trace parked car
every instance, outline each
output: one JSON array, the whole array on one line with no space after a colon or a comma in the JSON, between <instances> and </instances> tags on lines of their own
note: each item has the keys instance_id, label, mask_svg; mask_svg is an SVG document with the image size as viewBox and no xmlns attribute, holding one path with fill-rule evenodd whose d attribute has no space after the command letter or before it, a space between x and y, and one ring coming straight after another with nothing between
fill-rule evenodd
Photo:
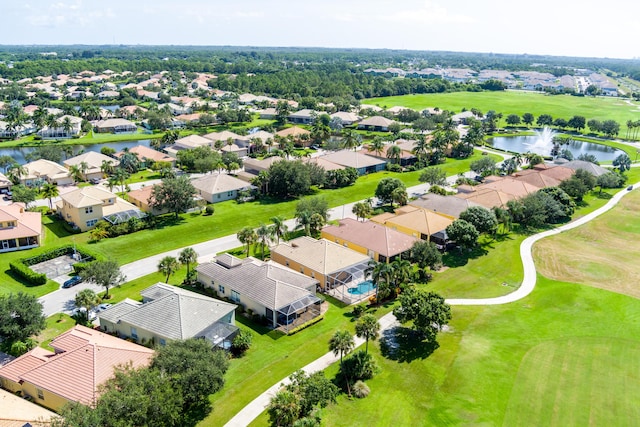
<instances>
[{"instance_id":1,"label":"parked car","mask_svg":"<svg viewBox=\"0 0 640 427\"><path fill-rule=\"evenodd\" d=\"M74 276L72 277L63 283L62 288L70 288L82 282L82 278L79 276Z\"/></svg>"},{"instance_id":2,"label":"parked car","mask_svg":"<svg viewBox=\"0 0 640 427\"><path fill-rule=\"evenodd\" d=\"M75 318L76 317L81 315L85 317L89 320L91 321L97 318L95 309L90 310L88 315L85 307L76 307L71 313L71 317Z\"/></svg>"},{"instance_id":3,"label":"parked car","mask_svg":"<svg viewBox=\"0 0 640 427\"><path fill-rule=\"evenodd\" d=\"M102 181L98 178L91 178L90 181L91 184L98 184Z\"/></svg>"},{"instance_id":4,"label":"parked car","mask_svg":"<svg viewBox=\"0 0 640 427\"><path fill-rule=\"evenodd\" d=\"M97 313L101 312L107 309L113 305L109 303L103 303L94 308L94 311Z\"/></svg>"},{"instance_id":5,"label":"parked car","mask_svg":"<svg viewBox=\"0 0 640 427\"><path fill-rule=\"evenodd\" d=\"M631 186L627 187L628 192L629 191L633 190L634 186L633 185L629 185Z\"/></svg>"}]
</instances>

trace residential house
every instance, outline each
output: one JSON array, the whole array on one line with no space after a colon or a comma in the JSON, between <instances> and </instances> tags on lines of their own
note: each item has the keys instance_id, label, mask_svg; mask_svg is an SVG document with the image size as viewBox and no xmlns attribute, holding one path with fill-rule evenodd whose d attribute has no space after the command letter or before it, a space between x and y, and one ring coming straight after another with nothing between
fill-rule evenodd
<instances>
[{"instance_id":1,"label":"residential house","mask_svg":"<svg viewBox=\"0 0 640 427\"><path fill-rule=\"evenodd\" d=\"M286 138L290 137L294 142L299 144L303 141L308 141L310 136L311 132L307 130L297 126L286 128L275 133L275 135L282 138Z\"/></svg>"},{"instance_id":2,"label":"residential house","mask_svg":"<svg viewBox=\"0 0 640 427\"><path fill-rule=\"evenodd\" d=\"M358 123L358 129L364 129L372 131L389 131L389 126L396 121L380 116L374 116L366 118Z\"/></svg>"},{"instance_id":3,"label":"residential house","mask_svg":"<svg viewBox=\"0 0 640 427\"><path fill-rule=\"evenodd\" d=\"M5 193L11 190L11 188L13 185L12 181L10 179L0 172L0 193Z\"/></svg>"},{"instance_id":4,"label":"residential house","mask_svg":"<svg viewBox=\"0 0 640 427\"><path fill-rule=\"evenodd\" d=\"M36 133L43 139L62 138L71 138L81 133L82 118L74 116L69 115L65 115L57 119L58 124L55 128L45 127ZM71 124L71 128L65 129L63 125L67 118L70 119L67 121Z\"/></svg>"},{"instance_id":5,"label":"residential house","mask_svg":"<svg viewBox=\"0 0 640 427\"><path fill-rule=\"evenodd\" d=\"M152 198L152 193L153 185L147 185L139 189L128 192L126 196L128 201L144 212L153 214L154 215L158 215L163 214L168 212L168 209L159 210L151 206Z\"/></svg>"},{"instance_id":6,"label":"residential house","mask_svg":"<svg viewBox=\"0 0 640 427\"><path fill-rule=\"evenodd\" d=\"M103 90L96 95L97 98L101 100L113 99L117 98L121 95L118 91L114 90Z\"/></svg>"},{"instance_id":7,"label":"residential house","mask_svg":"<svg viewBox=\"0 0 640 427\"><path fill-rule=\"evenodd\" d=\"M346 218L339 221L339 225L329 225L324 227L321 232L321 237L327 240L364 254L378 262L391 262L396 258L409 252L418 238L400 232L371 221L361 222L350 218Z\"/></svg>"},{"instance_id":8,"label":"residential house","mask_svg":"<svg viewBox=\"0 0 640 427\"><path fill-rule=\"evenodd\" d=\"M78 167L82 171L84 165L87 168L82 173L83 179L87 181L93 179L102 179L104 175L102 168L104 162L108 163L115 167L119 165L119 161L111 157L105 155L99 152L89 151L77 156L64 160L63 164L69 169L73 166Z\"/></svg>"},{"instance_id":9,"label":"residential house","mask_svg":"<svg viewBox=\"0 0 640 427\"><path fill-rule=\"evenodd\" d=\"M413 164L417 161L417 157L412 153L411 149L408 150L397 144L391 143L384 145L381 152L377 152L372 149L371 145L368 145L364 148L367 155L380 159L384 159L386 161L395 162L395 159L390 158L390 148L396 145L400 148L399 164L404 167Z\"/></svg>"},{"instance_id":10,"label":"residential house","mask_svg":"<svg viewBox=\"0 0 640 427\"><path fill-rule=\"evenodd\" d=\"M177 151L192 149L203 146L211 146L211 140L198 135L189 135L182 138L177 139L172 146L165 148L164 150L170 157L177 158Z\"/></svg>"},{"instance_id":11,"label":"residential house","mask_svg":"<svg viewBox=\"0 0 640 427\"><path fill-rule=\"evenodd\" d=\"M360 120L360 117L354 113L350 112L337 112L330 115L331 119L340 119L341 123L345 126L350 126L352 125L359 120Z\"/></svg>"},{"instance_id":12,"label":"residential house","mask_svg":"<svg viewBox=\"0 0 640 427\"><path fill-rule=\"evenodd\" d=\"M272 120L276 118L277 112L276 108L271 107L264 109L255 111L259 114L259 118L262 119Z\"/></svg>"},{"instance_id":13,"label":"residential house","mask_svg":"<svg viewBox=\"0 0 640 427\"><path fill-rule=\"evenodd\" d=\"M6 390L0 389L0 408L2 408L2 412L0 416L0 426L5 427L50 427L53 419L59 418L57 414L53 412Z\"/></svg>"},{"instance_id":14,"label":"residential house","mask_svg":"<svg viewBox=\"0 0 640 427\"><path fill-rule=\"evenodd\" d=\"M470 111L466 111L456 114L451 117L452 121L456 124L468 124L469 119L474 118L474 114Z\"/></svg>"},{"instance_id":15,"label":"residential house","mask_svg":"<svg viewBox=\"0 0 640 427\"><path fill-rule=\"evenodd\" d=\"M20 182L25 185L31 186L40 183L46 182L58 185L65 185L72 184L73 180L66 168L59 164L45 159L40 159L23 165L23 166L26 171L26 175L20 175Z\"/></svg>"},{"instance_id":16,"label":"residential house","mask_svg":"<svg viewBox=\"0 0 640 427\"><path fill-rule=\"evenodd\" d=\"M490 209L494 207L506 207L508 201L518 198L512 194L508 194L498 190L492 189L484 188L477 191L468 192L464 193L460 192L454 197L465 199L469 201L480 205Z\"/></svg>"},{"instance_id":17,"label":"residential house","mask_svg":"<svg viewBox=\"0 0 640 427\"><path fill-rule=\"evenodd\" d=\"M88 230L94 228L97 221L104 219L111 223L120 223L125 221L132 217L142 218L144 215L137 207L130 203L125 201L101 186L90 186L81 188L61 195L61 200L56 203L57 211L62 218L73 225L78 227L83 232Z\"/></svg>"},{"instance_id":18,"label":"residential house","mask_svg":"<svg viewBox=\"0 0 640 427\"><path fill-rule=\"evenodd\" d=\"M285 331L318 316L320 312L321 300L315 296L318 281L272 261L264 262L252 257L240 259L228 254L220 254L212 262L200 264L197 268L199 282L216 291L218 297L227 298L244 307L248 312L265 317L273 327L283 327Z\"/></svg>"},{"instance_id":19,"label":"residential house","mask_svg":"<svg viewBox=\"0 0 640 427\"><path fill-rule=\"evenodd\" d=\"M575 172L573 169L561 166L550 166L544 163L542 163L530 169L526 169L513 173L510 177L527 183L539 188L554 187L559 185L563 181L572 177Z\"/></svg>"},{"instance_id":20,"label":"residential house","mask_svg":"<svg viewBox=\"0 0 640 427\"><path fill-rule=\"evenodd\" d=\"M193 112L192 108L182 105L172 103L168 103L167 106L171 112L172 115L176 116L180 115L189 114Z\"/></svg>"},{"instance_id":21,"label":"residential house","mask_svg":"<svg viewBox=\"0 0 640 427\"><path fill-rule=\"evenodd\" d=\"M26 212L24 203L13 203L6 206L0 206L0 253L33 248L39 246L42 232L41 212Z\"/></svg>"},{"instance_id":22,"label":"residential house","mask_svg":"<svg viewBox=\"0 0 640 427\"><path fill-rule=\"evenodd\" d=\"M287 242L282 242L271 249L271 257L273 261L306 275L318 281L320 288L324 291L338 287L355 285L365 280L365 272L371 258L368 256L331 241L324 239L317 240L307 236L303 236Z\"/></svg>"},{"instance_id":23,"label":"residential house","mask_svg":"<svg viewBox=\"0 0 640 427\"><path fill-rule=\"evenodd\" d=\"M0 121L0 138L16 138L21 136L28 135L36 131L35 127L32 123L28 123L15 127L11 127L8 123L4 121Z\"/></svg>"},{"instance_id":24,"label":"residential house","mask_svg":"<svg viewBox=\"0 0 640 427\"><path fill-rule=\"evenodd\" d=\"M242 180L227 174L213 173L192 180L191 182L198 192L201 197L209 203L215 203L230 200L234 200L238 198L239 192L253 189L255 187Z\"/></svg>"},{"instance_id":25,"label":"residential house","mask_svg":"<svg viewBox=\"0 0 640 427\"><path fill-rule=\"evenodd\" d=\"M94 126L95 131L99 133L134 133L138 130L136 124L128 120L121 118L109 118L111 119L102 120L98 121Z\"/></svg>"},{"instance_id":26,"label":"residential house","mask_svg":"<svg viewBox=\"0 0 640 427\"><path fill-rule=\"evenodd\" d=\"M480 206L480 205L470 200L452 196L454 195L446 196L433 193L428 193L411 202L408 204L432 211L455 220L459 218L460 214L472 206Z\"/></svg>"},{"instance_id":27,"label":"residential house","mask_svg":"<svg viewBox=\"0 0 640 427\"><path fill-rule=\"evenodd\" d=\"M298 124L304 124L309 125L313 123L315 119L318 114L317 112L309 109L304 109L296 112L292 113L288 116L288 120L293 123Z\"/></svg>"},{"instance_id":28,"label":"residential house","mask_svg":"<svg viewBox=\"0 0 640 427\"><path fill-rule=\"evenodd\" d=\"M587 161L579 160L573 160L562 164L562 167L571 169L575 171L581 169L586 171L597 177L604 174L605 174L611 171L593 163Z\"/></svg>"},{"instance_id":29,"label":"residential house","mask_svg":"<svg viewBox=\"0 0 640 427\"><path fill-rule=\"evenodd\" d=\"M23 396L27 396L35 403L57 411L67 404L74 402L94 407L100 394L102 385L113 376L115 367L129 365L135 369L148 366L154 354L153 350L77 324L74 328L53 339L49 345L53 348L54 352L37 347L0 368L0 377L3 387L10 391L20 391Z\"/></svg>"},{"instance_id":30,"label":"residential house","mask_svg":"<svg viewBox=\"0 0 640 427\"><path fill-rule=\"evenodd\" d=\"M235 324L235 305L197 293L163 283L158 283L141 291L142 303L126 300L112 306L98 315L99 327L109 333L114 333L121 337L128 338L144 343L152 343L163 345L172 340L182 340L192 338L204 338L215 347L230 348L231 342L238 330Z\"/></svg>"},{"instance_id":31,"label":"residential house","mask_svg":"<svg viewBox=\"0 0 640 427\"><path fill-rule=\"evenodd\" d=\"M137 145L137 146L130 148L128 152L135 154L140 162L141 168L150 168L156 163L165 163L171 167L175 166L175 158L172 157L162 152L156 150L152 148L141 145ZM125 153L121 151L115 154L116 157L119 158Z\"/></svg>"},{"instance_id":32,"label":"residential house","mask_svg":"<svg viewBox=\"0 0 640 427\"><path fill-rule=\"evenodd\" d=\"M231 131L225 130L220 132L214 132L207 134L203 135L203 137L209 140L211 145L215 147L215 143L219 141L223 145L221 146L228 145L230 141L233 144L245 146L245 143L248 147L247 138Z\"/></svg>"},{"instance_id":33,"label":"residential house","mask_svg":"<svg viewBox=\"0 0 640 427\"><path fill-rule=\"evenodd\" d=\"M360 151L348 150L343 150L327 154L321 157L323 160L337 164L346 167L351 167L357 170L360 175L363 175L367 173L376 172L384 170L387 162L386 160L380 159L364 154Z\"/></svg>"},{"instance_id":34,"label":"residential house","mask_svg":"<svg viewBox=\"0 0 640 427\"><path fill-rule=\"evenodd\" d=\"M262 171L267 171L273 163L284 159L278 156L272 156L262 159L263 160L249 158L243 161L244 170L249 173L253 175L258 175Z\"/></svg>"},{"instance_id":35,"label":"residential house","mask_svg":"<svg viewBox=\"0 0 640 427\"><path fill-rule=\"evenodd\" d=\"M440 240L436 234L445 230L453 221L451 218L432 211L415 206L409 205L396 209L395 213L386 213L372 217L370 221L384 225L398 231L423 240L432 241L438 245L443 247L448 242Z\"/></svg>"}]
</instances>

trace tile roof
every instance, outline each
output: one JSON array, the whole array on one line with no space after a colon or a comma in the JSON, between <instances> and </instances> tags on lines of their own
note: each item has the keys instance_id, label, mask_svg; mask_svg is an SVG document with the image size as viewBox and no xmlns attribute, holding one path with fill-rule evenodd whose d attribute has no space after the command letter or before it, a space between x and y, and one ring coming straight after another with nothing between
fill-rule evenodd
<instances>
[{"instance_id":1,"label":"tile roof","mask_svg":"<svg viewBox=\"0 0 640 427\"><path fill-rule=\"evenodd\" d=\"M203 330L235 310L236 306L232 304L173 286L162 283L158 283L140 292L142 296L151 300L120 316L118 320L169 339L185 339L193 337ZM113 319L110 311L120 304L103 311L98 317ZM125 310L120 306L117 310Z\"/></svg>"},{"instance_id":2,"label":"tile roof","mask_svg":"<svg viewBox=\"0 0 640 427\"><path fill-rule=\"evenodd\" d=\"M315 295L315 289L318 281L279 264L272 262L263 262L251 257L241 261L236 258L236 262L229 263L228 258L220 262L217 257L214 262L201 264L197 268L198 272L212 279L215 283L226 286L270 309L275 311L292 303L308 295Z\"/></svg>"},{"instance_id":3,"label":"tile roof","mask_svg":"<svg viewBox=\"0 0 640 427\"><path fill-rule=\"evenodd\" d=\"M478 204L472 201L452 196L445 196L433 193L428 193L409 203L411 206L416 206L456 218L459 218L460 214L471 206L478 206Z\"/></svg>"},{"instance_id":4,"label":"tile roof","mask_svg":"<svg viewBox=\"0 0 640 427\"><path fill-rule=\"evenodd\" d=\"M22 176L23 178L32 179L37 178L41 176L46 176L51 178L58 177L65 177L69 176L69 172L66 168L59 164L45 159L40 159L23 165L27 172L27 176Z\"/></svg>"},{"instance_id":5,"label":"tile roof","mask_svg":"<svg viewBox=\"0 0 640 427\"><path fill-rule=\"evenodd\" d=\"M26 237L40 236L42 232L42 225L41 218L42 216L40 212L29 212L25 210L25 206L21 203L13 203L6 206L0 206L0 222L16 221L17 225L15 227L0 229L0 240L21 238Z\"/></svg>"},{"instance_id":6,"label":"tile roof","mask_svg":"<svg viewBox=\"0 0 640 427\"><path fill-rule=\"evenodd\" d=\"M230 191L241 190L252 186L245 181L244 181L227 174L211 173L213 174L207 174L191 181L192 185L198 190L212 194L216 194Z\"/></svg>"},{"instance_id":7,"label":"tile roof","mask_svg":"<svg viewBox=\"0 0 640 427\"><path fill-rule=\"evenodd\" d=\"M292 260L324 275L327 275L361 263L366 263L371 259L366 255L362 254L325 239L317 240L307 236L303 236L288 242L284 242L271 249L271 252Z\"/></svg>"},{"instance_id":8,"label":"tile roof","mask_svg":"<svg viewBox=\"0 0 640 427\"><path fill-rule=\"evenodd\" d=\"M394 121L381 116L373 116L367 118L363 120L358 123L359 126L368 126L383 127L387 127L393 123L394 123Z\"/></svg>"},{"instance_id":9,"label":"tile roof","mask_svg":"<svg viewBox=\"0 0 640 427\"><path fill-rule=\"evenodd\" d=\"M349 150L341 150L336 152L321 156L322 159L327 161L347 167L352 167L357 169L381 165L386 163L386 161L367 155L357 151Z\"/></svg>"},{"instance_id":10,"label":"tile roof","mask_svg":"<svg viewBox=\"0 0 640 427\"><path fill-rule=\"evenodd\" d=\"M371 221L361 222L350 218L346 218L339 221L339 226L331 225L327 226L322 229L322 236L328 240L332 240L332 238L339 238L353 243L387 257L391 257L409 250L418 239L412 236L410 236Z\"/></svg>"},{"instance_id":11,"label":"tile roof","mask_svg":"<svg viewBox=\"0 0 640 427\"><path fill-rule=\"evenodd\" d=\"M190 149L202 146L210 146L212 141L213 140L197 135L190 135L185 137L177 139L174 143L174 147L175 146L186 149Z\"/></svg>"},{"instance_id":12,"label":"tile roof","mask_svg":"<svg viewBox=\"0 0 640 427\"><path fill-rule=\"evenodd\" d=\"M53 348L66 349L53 356L49 355L47 361L19 374L21 379L69 400L89 405L94 404L99 392L98 387L112 377L114 368L120 365L131 363L134 369L148 365L154 353L153 350L103 333L77 324L74 328L55 338L51 344ZM26 355L29 355L36 351L40 352L43 349L34 349ZM0 369L1 373L10 364Z\"/></svg>"},{"instance_id":13,"label":"tile roof","mask_svg":"<svg viewBox=\"0 0 640 427\"><path fill-rule=\"evenodd\" d=\"M475 192L465 193L459 193L454 196L456 197L463 198L488 208L497 207L502 207L506 206L507 202L517 198L514 196L500 191L489 189L484 189L484 190Z\"/></svg>"},{"instance_id":14,"label":"tile roof","mask_svg":"<svg viewBox=\"0 0 640 427\"><path fill-rule=\"evenodd\" d=\"M311 132L307 130L297 126L293 126L279 131L274 134L281 137L285 137L290 136L296 137L301 135L310 134Z\"/></svg>"},{"instance_id":15,"label":"tile roof","mask_svg":"<svg viewBox=\"0 0 640 427\"><path fill-rule=\"evenodd\" d=\"M562 164L563 167L569 168L575 170L582 169L587 171L597 177L606 173L610 171L602 167L593 163L586 161L578 160L575 160Z\"/></svg>"},{"instance_id":16,"label":"tile roof","mask_svg":"<svg viewBox=\"0 0 640 427\"><path fill-rule=\"evenodd\" d=\"M96 170L98 171L101 170L102 162L105 161L110 163L114 166L119 166L119 161L111 157L105 155L101 153L92 151L89 151L74 157L65 160L63 164L68 167L75 165L79 166L83 162L88 163L89 171Z\"/></svg>"},{"instance_id":17,"label":"tile roof","mask_svg":"<svg viewBox=\"0 0 640 427\"><path fill-rule=\"evenodd\" d=\"M115 194L100 186L90 186L86 187L83 187L61 195L62 200L72 206L77 208L100 205L104 203L105 200L118 198Z\"/></svg>"},{"instance_id":18,"label":"tile roof","mask_svg":"<svg viewBox=\"0 0 640 427\"><path fill-rule=\"evenodd\" d=\"M371 218L370 221L381 223L389 227L399 226L414 230L428 236L443 230L454 221L450 218L432 211L414 206L408 205L396 210L395 214L392 216L381 215Z\"/></svg>"},{"instance_id":19,"label":"tile roof","mask_svg":"<svg viewBox=\"0 0 640 427\"><path fill-rule=\"evenodd\" d=\"M235 141L243 139L244 137L231 131L225 130L220 132L215 132L203 135L203 137L211 141L222 141L226 142L230 138Z\"/></svg>"},{"instance_id":20,"label":"tile roof","mask_svg":"<svg viewBox=\"0 0 640 427\"><path fill-rule=\"evenodd\" d=\"M37 347L27 353L13 360L0 368L0 377L6 378L14 382L19 382L22 374L38 367L46 363L55 353L51 352L40 347Z\"/></svg>"},{"instance_id":21,"label":"tile roof","mask_svg":"<svg viewBox=\"0 0 640 427\"><path fill-rule=\"evenodd\" d=\"M129 152L136 154L136 155L140 161L147 159L159 162L172 162L176 159L174 159L164 153L158 151L154 149L141 145L137 145L137 146L130 148ZM125 153L122 151L115 154L116 157L120 157Z\"/></svg>"}]
</instances>

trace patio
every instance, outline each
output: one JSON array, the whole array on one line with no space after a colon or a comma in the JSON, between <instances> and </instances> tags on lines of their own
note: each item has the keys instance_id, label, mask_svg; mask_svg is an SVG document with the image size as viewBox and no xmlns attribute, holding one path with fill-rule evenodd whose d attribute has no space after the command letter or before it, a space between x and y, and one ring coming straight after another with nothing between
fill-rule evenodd
<instances>
[{"instance_id":1,"label":"patio","mask_svg":"<svg viewBox=\"0 0 640 427\"><path fill-rule=\"evenodd\" d=\"M328 309L328 303L314 296L309 296L306 302L302 301L294 303L278 311L278 327L275 329L285 334L289 334L289 331L314 319L326 312ZM296 304L305 306L296 311L295 306ZM291 312L287 316L285 312ZM285 315L284 319L281 318Z\"/></svg>"}]
</instances>

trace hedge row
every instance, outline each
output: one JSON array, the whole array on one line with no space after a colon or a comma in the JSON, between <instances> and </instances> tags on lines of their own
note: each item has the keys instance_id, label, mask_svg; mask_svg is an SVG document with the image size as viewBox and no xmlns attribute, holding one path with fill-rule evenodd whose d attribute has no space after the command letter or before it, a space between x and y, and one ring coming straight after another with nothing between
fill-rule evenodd
<instances>
[{"instance_id":1,"label":"hedge row","mask_svg":"<svg viewBox=\"0 0 640 427\"><path fill-rule=\"evenodd\" d=\"M33 285L37 286L45 284L47 282L47 278L45 274L41 273L37 273L30 268L19 260L18 261L10 263L10 269L13 274L25 280Z\"/></svg>"},{"instance_id":2,"label":"hedge row","mask_svg":"<svg viewBox=\"0 0 640 427\"><path fill-rule=\"evenodd\" d=\"M47 282L47 278L45 274L33 272L30 266L56 258L60 256L70 255L76 252L80 254L84 262L75 263L73 266L74 273L77 274L84 269L89 262L95 260L104 260L103 256L85 247L74 247L74 245L65 245L42 252L32 257L20 259L10 264L11 271L15 274L33 285L42 285Z\"/></svg>"}]
</instances>

